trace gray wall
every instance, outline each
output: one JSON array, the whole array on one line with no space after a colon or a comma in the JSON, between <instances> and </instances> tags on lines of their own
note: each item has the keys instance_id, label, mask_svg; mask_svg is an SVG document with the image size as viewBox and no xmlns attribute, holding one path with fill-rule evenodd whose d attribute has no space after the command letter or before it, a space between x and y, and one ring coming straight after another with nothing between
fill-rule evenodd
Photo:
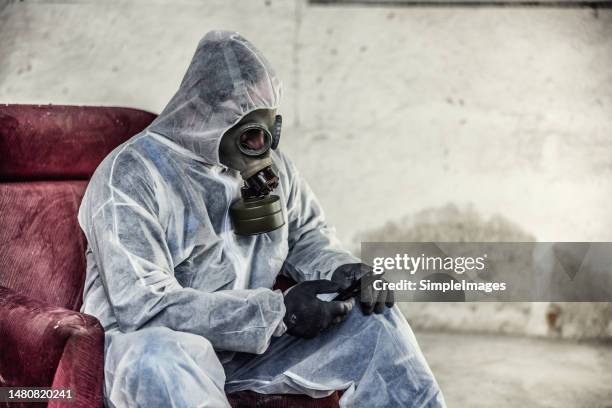
<instances>
[{"instance_id":1,"label":"gray wall","mask_svg":"<svg viewBox=\"0 0 612 408\"><path fill-rule=\"evenodd\" d=\"M502 219L511 227L507 232L477 235L484 240L504 240L523 235L541 241L612 241L612 214L608 206L612 185L612 10L497 8L431 8L332 6L309 6L304 0L280 1L182 1L32 2L11 2L0 11L0 102L120 105L160 111L176 89L200 37L211 28L236 29L260 47L279 71L285 85L283 109L286 126L281 146L293 158L312 185L343 240L354 249L367 234L384 232L387 227L411 230L416 216L426 211L439 235L450 205L475 216L464 220L464 228L475 230L478 224ZM519 332L547 333L544 317L550 305L532 307L519 316ZM431 322L441 306L419 306L414 322ZM588 312L604 318L597 332L612 334L607 311ZM468 311L439 325L462 328L461 321L474 316ZM537 329L524 329L532 318Z\"/></svg>"}]
</instances>

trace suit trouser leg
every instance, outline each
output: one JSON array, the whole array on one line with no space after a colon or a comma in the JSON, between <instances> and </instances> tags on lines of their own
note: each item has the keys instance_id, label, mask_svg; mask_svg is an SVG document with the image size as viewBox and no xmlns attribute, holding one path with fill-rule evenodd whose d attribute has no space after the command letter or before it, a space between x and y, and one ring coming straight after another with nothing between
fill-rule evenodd
<instances>
[{"instance_id":1,"label":"suit trouser leg","mask_svg":"<svg viewBox=\"0 0 612 408\"><path fill-rule=\"evenodd\" d=\"M161 328L148 328L129 333L111 332L106 334L105 343L105 404L110 407L190 407L230 407L224 392L225 373L216 355L210 342L201 336Z\"/></svg>"},{"instance_id":2,"label":"suit trouser leg","mask_svg":"<svg viewBox=\"0 0 612 408\"><path fill-rule=\"evenodd\" d=\"M364 316L358 308L354 309L346 321L311 340L300 339L287 335L274 339L268 350L262 356L239 354L230 362L224 365L227 377L226 392L233 392L247 389L262 393L304 393L318 398L327 395L334 390L346 390L340 402L342 407L362 406L375 407L445 407L444 399L436 381L421 352L411 328L399 310L395 307L379 315Z\"/></svg>"}]
</instances>

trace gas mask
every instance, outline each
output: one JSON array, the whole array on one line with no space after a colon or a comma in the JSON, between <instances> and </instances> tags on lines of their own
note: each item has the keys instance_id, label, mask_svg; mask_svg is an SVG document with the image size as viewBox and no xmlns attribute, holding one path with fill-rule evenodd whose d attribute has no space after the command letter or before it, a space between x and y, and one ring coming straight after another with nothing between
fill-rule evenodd
<instances>
[{"instance_id":1,"label":"gas mask","mask_svg":"<svg viewBox=\"0 0 612 408\"><path fill-rule=\"evenodd\" d=\"M275 115L275 110L261 109L249 113L223 135L219 148L220 162L232 169L239 171L244 181L244 185L241 190L241 198L230 205L230 215L237 235L252 235L264 233L274 230L282 226L285 222L279 197L269 193L277 187L279 179L272 169L271 149L276 149L279 143L282 120L280 115Z\"/></svg>"}]
</instances>

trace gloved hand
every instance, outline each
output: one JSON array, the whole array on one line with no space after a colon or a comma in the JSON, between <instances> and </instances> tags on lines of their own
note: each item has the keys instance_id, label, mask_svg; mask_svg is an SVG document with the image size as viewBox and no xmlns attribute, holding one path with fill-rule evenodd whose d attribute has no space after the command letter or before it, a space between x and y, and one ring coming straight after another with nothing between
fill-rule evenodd
<instances>
[{"instance_id":1,"label":"gloved hand","mask_svg":"<svg viewBox=\"0 0 612 408\"><path fill-rule=\"evenodd\" d=\"M332 293L340 291L340 286L335 283L328 280L315 280L302 282L290 288L284 295L284 301L286 308L286 313L284 318L284 322L287 327L287 333L294 336L310 339L315 337L330 326L338 323L344 320L352 309L354 302L350 299L346 301L331 301L327 302L317 298L317 294L324 293Z\"/></svg>"},{"instance_id":2,"label":"gloved hand","mask_svg":"<svg viewBox=\"0 0 612 408\"><path fill-rule=\"evenodd\" d=\"M384 312L385 306L391 308L394 304L394 292L390 290L375 290L372 283L360 291L358 298L362 312L366 315L373 313L380 314ZM342 289L346 289L354 282L364 276L372 272L372 268L362 263L355 263L353 264L346 264L339 267L332 273L331 281L337 283ZM377 280L383 281L383 283L388 282L381 277Z\"/></svg>"}]
</instances>

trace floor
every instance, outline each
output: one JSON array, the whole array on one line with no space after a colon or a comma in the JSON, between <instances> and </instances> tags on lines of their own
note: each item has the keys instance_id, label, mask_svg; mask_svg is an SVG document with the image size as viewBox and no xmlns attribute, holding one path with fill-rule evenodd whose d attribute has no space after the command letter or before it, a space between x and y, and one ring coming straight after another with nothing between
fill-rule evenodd
<instances>
[{"instance_id":1,"label":"floor","mask_svg":"<svg viewBox=\"0 0 612 408\"><path fill-rule=\"evenodd\" d=\"M511 408L571 408L612 408L612 343L580 343L540 339L486 335L436 333L416 333L422 349L445 395L449 408Z\"/></svg>"}]
</instances>

